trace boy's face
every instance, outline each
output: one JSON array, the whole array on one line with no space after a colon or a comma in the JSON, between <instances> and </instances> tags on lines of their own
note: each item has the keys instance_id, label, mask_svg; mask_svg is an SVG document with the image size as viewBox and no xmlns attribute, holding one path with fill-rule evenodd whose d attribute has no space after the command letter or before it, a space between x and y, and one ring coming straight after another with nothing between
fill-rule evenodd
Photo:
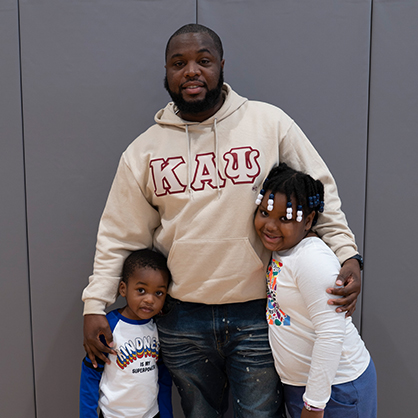
<instances>
[{"instance_id":1,"label":"boy's face","mask_svg":"<svg viewBox=\"0 0 418 418\"><path fill-rule=\"evenodd\" d=\"M120 283L119 291L121 295L126 298L127 306L122 310L121 314L129 319L138 320L146 320L151 318L160 312L164 304L168 288L168 281L169 277L167 272L150 268L137 268L129 278L127 284L123 282Z\"/></svg>"}]
</instances>

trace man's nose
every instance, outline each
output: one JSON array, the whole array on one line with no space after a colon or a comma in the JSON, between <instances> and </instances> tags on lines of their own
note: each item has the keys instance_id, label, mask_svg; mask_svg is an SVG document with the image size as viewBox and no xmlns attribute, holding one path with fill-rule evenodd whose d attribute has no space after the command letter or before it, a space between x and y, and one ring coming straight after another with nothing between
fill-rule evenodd
<instances>
[{"instance_id":1,"label":"man's nose","mask_svg":"<svg viewBox=\"0 0 418 418\"><path fill-rule=\"evenodd\" d=\"M188 77L194 77L200 75L201 73L199 66L196 62L192 61L190 63L189 61L185 68L185 76Z\"/></svg>"}]
</instances>

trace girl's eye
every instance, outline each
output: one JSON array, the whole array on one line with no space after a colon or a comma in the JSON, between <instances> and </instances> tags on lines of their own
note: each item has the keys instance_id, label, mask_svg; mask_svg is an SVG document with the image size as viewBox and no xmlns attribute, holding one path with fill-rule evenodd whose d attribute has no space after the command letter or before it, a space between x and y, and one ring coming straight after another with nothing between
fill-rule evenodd
<instances>
[{"instance_id":1,"label":"girl's eye","mask_svg":"<svg viewBox=\"0 0 418 418\"><path fill-rule=\"evenodd\" d=\"M260 213L263 217L267 217L268 216L268 212L264 210L260 209Z\"/></svg>"},{"instance_id":2,"label":"girl's eye","mask_svg":"<svg viewBox=\"0 0 418 418\"><path fill-rule=\"evenodd\" d=\"M156 294L158 296L163 296L164 294L165 293L161 291L157 291Z\"/></svg>"},{"instance_id":3,"label":"girl's eye","mask_svg":"<svg viewBox=\"0 0 418 418\"><path fill-rule=\"evenodd\" d=\"M145 289L141 288L139 288L138 291L138 293L142 294L145 293Z\"/></svg>"},{"instance_id":4,"label":"girl's eye","mask_svg":"<svg viewBox=\"0 0 418 418\"><path fill-rule=\"evenodd\" d=\"M293 219L290 219L290 220L285 217L287 216L282 216L280 219L280 221L286 223L291 221Z\"/></svg>"}]
</instances>

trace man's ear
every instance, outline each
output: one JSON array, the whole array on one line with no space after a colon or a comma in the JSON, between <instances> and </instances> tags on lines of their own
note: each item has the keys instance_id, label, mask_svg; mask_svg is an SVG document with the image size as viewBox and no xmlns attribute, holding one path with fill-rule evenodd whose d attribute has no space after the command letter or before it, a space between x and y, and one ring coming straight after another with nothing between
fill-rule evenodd
<instances>
[{"instance_id":1,"label":"man's ear","mask_svg":"<svg viewBox=\"0 0 418 418\"><path fill-rule=\"evenodd\" d=\"M315 217L315 211L313 211L306 217L305 222L305 230L308 231L311 229L314 217Z\"/></svg>"},{"instance_id":2,"label":"man's ear","mask_svg":"<svg viewBox=\"0 0 418 418\"><path fill-rule=\"evenodd\" d=\"M122 297L126 297L126 289L127 287L125 282L123 281L121 281L119 287L119 292Z\"/></svg>"}]
</instances>

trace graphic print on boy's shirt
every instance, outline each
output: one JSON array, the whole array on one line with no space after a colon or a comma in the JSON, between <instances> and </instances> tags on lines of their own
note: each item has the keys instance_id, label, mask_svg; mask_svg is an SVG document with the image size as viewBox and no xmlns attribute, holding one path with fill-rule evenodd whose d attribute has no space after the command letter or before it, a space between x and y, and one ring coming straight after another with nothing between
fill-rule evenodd
<instances>
[{"instance_id":1,"label":"graphic print on boy's shirt","mask_svg":"<svg viewBox=\"0 0 418 418\"><path fill-rule=\"evenodd\" d=\"M277 277L283 267L283 263L279 261L272 258L268 267L266 275L267 285L267 300L266 315L267 321L269 325L286 326L290 326L290 317L280 309L279 305L276 300L277 284Z\"/></svg>"},{"instance_id":2,"label":"graphic print on boy's shirt","mask_svg":"<svg viewBox=\"0 0 418 418\"><path fill-rule=\"evenodd\" d=\"M159 356L159 343L156 337L152 335L144 335L144 336L135 338L135 341L130 340L122 344L115 349L117 356L116 363L119 368L123 370L130 364L135 362L139 368L132 369L132 373L141 373L154 370ZM153 364L149 361L154 359Z\"/></svg>"}]
</instances>

